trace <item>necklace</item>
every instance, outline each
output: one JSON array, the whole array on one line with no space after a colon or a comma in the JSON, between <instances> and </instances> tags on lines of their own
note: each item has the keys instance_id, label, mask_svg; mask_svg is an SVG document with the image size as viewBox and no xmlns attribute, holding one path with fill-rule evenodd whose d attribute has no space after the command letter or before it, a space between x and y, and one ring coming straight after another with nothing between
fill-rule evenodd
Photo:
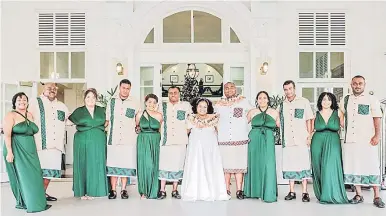
<instances>
[{"instance_id":1,"label":"necklace","mask_svg":"<svg viewBox=\"0 0 386 216\"><path fill-rule=\"evenodd\" d=\"M188 120L194 125L198 127L208 127L215 126L218 122L218 115L214 115L213 117L209 117L201 118L197 115L193 114L194 115L189 115Z\"/></svg>"},{"instance_id":2,"label":"necklace","mask_svg":"<svg viewBox=\"0 0 386 216\"><path fill-rule=\"evenodd\" d=\"M216 104L218 104L222 106L230 106L234 104L234 103L238 103L240 101L245 98L246 97L244 97L240 95L235 95L235 96L227 98L221 98L221 100Z\"/></svg>"}]
</instances>

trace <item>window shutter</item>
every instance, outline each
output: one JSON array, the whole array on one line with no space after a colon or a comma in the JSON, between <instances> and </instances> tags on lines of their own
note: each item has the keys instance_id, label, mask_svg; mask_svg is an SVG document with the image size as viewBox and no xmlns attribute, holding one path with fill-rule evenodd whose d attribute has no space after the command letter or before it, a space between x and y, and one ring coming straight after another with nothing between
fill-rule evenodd
<instances>
[{"instance_id":1,"label":"window shutter","mask_svg":"<svg viewBox=\"0 0 386 216\"><path fill-rule=\"evenodd\" d=\"M345 13L331 13L330 18L330 31L331 45L345 45L346 43L346 20Z\"/></svg>"},{"instance_id":2,"label":"window shutter","mask_svg":"<svg viewBox=\"0 0 386 216\"><path fill-rule=\"evenodd\" d=\"M52 13L40 13L39 16L39 32L38 30L39 36L39 45L42 46L53 46L54 44L54 14Z\"/></svg>"},{"instance_id":3,"label":"window shutter","mask_svg":"<svg viewBox=\"0 0 386 216\"><path fill-rule=\"evenodd\" d=\"M316 41L316 45L328 45L329 43L329 14L327 13L316 13L315 20L316 18L316 26L315 31Z\"/></svg>"},{"instance_id":4,"label":"window shutter","mask_svg":"<svg viewBox=\"0 0 386 216\"><path fill-rule=\"evenodd\" d=\"M70 38L70 42L73 47L73 45L78 46L84 46L85 44L85 39L86 35L85 26L86 25L85 20L85 13L71 13L71 24L70 33L71 31Z\"/></svg>"},{"instance_id":5,"label":"window shutter","mask_svg":"<svg viewBox=\"0 0 386 216\"><path fill-rule=\"evenodd\" d=\"M314 45L314 13L299 13L299 45Z\"/></svg>"},{"instance_id":6,"label":"window shutter","mask_svg":"<svg viewBox=\"0 0 386 216\"><path fill-rule=\"evenodd\" d=\"M85 29L85 13L39 13L39 46L85 46L86 42L85 41L86 30Z\"/></svg>"},{"instance_id":7,"label":"window shutter","mask_svg":"<svg viewBox=\"0 0 386 216\"><path fill-rule=\"evenodd\" d=\"M68 46L69 44L69 14L67 13L56 13L55 16L55 45L60 46Z\"/></svg>"},{"instance_id":8,"label":"window shutter","mask_svg":"<svg viewBox=\"0 0 386 216\"><path fill-rule=\"evenodd\" d=\"M300 13L298 18L299 22L298 30L299 28L299 45L304 46L325 46L332 45L330 46L339 45L346 45L346 26L345 13L330 13L327 12L323 13Z\"/></svg>"}]
</instances>

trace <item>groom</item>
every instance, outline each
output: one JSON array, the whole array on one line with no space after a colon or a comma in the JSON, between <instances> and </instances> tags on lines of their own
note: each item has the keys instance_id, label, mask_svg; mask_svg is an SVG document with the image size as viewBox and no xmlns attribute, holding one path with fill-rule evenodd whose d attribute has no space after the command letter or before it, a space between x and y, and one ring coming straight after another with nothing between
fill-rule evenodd
<instances>
[{"instance_id":1,"label":"groom","mask_svg":"<svg viewBox=\"0 0 386 216\"><path fill-rule=\"evenodd\" d=\"M235 175L237 188L236 197L239 199L244 199L244 194L242 190L244 174L247 169L247 149L249 128L246 116L249 110L254 107L242 96L236 94L236 85L232 82L227 82L224 86L224 90L225 98L222 98L215 106L215 112L219 114L220 116L218 127L218 140L222 158L228 196L231 195L230 188L230 183L231 175Z\"/></svg>"}]
</instances>

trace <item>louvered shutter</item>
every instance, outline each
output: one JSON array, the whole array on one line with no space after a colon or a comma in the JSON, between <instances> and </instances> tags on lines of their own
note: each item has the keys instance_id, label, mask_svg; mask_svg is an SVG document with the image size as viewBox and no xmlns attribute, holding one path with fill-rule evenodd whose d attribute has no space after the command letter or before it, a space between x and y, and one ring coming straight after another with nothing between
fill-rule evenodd
<instances>
[{"instance_id":1,"label":"louvered shutter","mask_svg":"<svg viewBox=\"0 0 386 216\"><path fill-rule=\"evenodd\" d=\"M329 13L299 13L298 22L299 20L299 45L304 46L317 46L324 45L322 46L331 45L346 45L346 26L345 13Z\"/></svg>"},{"instance_id":2,"label":"louvered shutter","mask_svg":"<svg viewBox=\"0 0 386 216\"><path fill-rule=\"evenodd\" d=\"M86 28L85 13L39 13L39 46L85 46L86 42Z\"/></svg>"},{"instance_id":3,"label":"louvered shutter","mask_svg":"<svg viewBox=\"0 0 386 216\"><path fill-rule=\"evenodd\" d=\"M68 46L69 44L69 14L67 13L56 13L55 16L55 45L60 46Z\"/></svg>"},{"instance_id":4,"label":"louvered shutter","mask_svg":"<svg viewBox=\"0 0 386 216\"><path fill-rule=\"evenodd\" d=\"M39 38L39 45L42 46L53 46L54 44L54 14L52 13L40 13L39 16L39 32L38 30Z\"/></svg>"},{"instance_id":5,"label":"louvered shutter","mask_svg":"<svg viewBox=\"0 0 386 216\"><path fill-rule=\"evenodd\" d=\"M330 31L331 45L345 45L346 43L346 20L345 13L331 13L330 16Z\"/></svg>"},{"instance_id":6,"label":"louvered shutter","mask_svg":"<svg viewBox=\"0 0 386 216\"><path fill-rule=\"evenodd\" d=\"M86 24L85 19L85 13L71 13L70 18L71 22L70 33L71 31L70 38L70 44L78 46L85 45L86 32L85 27Z\"/></svg>"},{"instance_id":7,"label":"louvered shutter","mask_svg":"<svg viewBox=\"0 0 386 216\"><path fill-rule=\"evenodd\" d=\"M299 45L314 45L314 13L299 13Z\"/></svg>"}]
</instances>

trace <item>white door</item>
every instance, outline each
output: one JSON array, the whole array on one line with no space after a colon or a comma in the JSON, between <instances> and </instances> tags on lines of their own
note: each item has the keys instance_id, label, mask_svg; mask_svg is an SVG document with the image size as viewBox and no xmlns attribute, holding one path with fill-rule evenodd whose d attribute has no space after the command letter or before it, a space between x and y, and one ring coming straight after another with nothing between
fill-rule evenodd
<instances>
[{"instance_id":1,"label":"white door","mask_svg":"<svg viewBox=\"0 0 386 216\"><path fill-rule=\"evenodd\" d=\"M235 83L237 89L237 93L244 96L249 99L251 98L250 85L250 75L249 68L247 68L247 64L239 63L232 63L228 64L224 64L224 68L223 85L227 82L231 82Z\"/></svg>"},{"instance_id":2,"label":"white door","mask_svg":"<svg viewBox=\"0 0 386 216\"><path fill-rule=\"evenodd\" d=\"M134 83L139 83L139 86L133 88L138 89L140 102L142 103L142 107L144 108L144 100L146 96L147 95L151 93L157 95L160 103L162 99L161 82L161 64L141 64L140 68L140 72L136 77L137 82Z\"/></svg>"},{"instance_id":3,"label":"white door","mask_svg":"<svg viewBox=\"0 0 386 216\"><path fill-rule=\"evenodd\" d=\"M0 126L2 129L3 120L5 115L12 110L12 98L16 93L20 92L24 92L28 97L30 100L32 97L36 97L36 90L35 92L36 87L35 83L30 82L10 83L2 82L1 85L1 92L0 97L1 95L0 108L0 120L1 118ZM0 181L3 182L7 182L8 178L5 167L5 163L3 159L4 158L1 159L0 168ZM1 134L0 143L3 144L4 142L4 138L3 134ZM0 150L0 154L3 158L3 149L1 146Z\"/></svg>"}]
</instances>

